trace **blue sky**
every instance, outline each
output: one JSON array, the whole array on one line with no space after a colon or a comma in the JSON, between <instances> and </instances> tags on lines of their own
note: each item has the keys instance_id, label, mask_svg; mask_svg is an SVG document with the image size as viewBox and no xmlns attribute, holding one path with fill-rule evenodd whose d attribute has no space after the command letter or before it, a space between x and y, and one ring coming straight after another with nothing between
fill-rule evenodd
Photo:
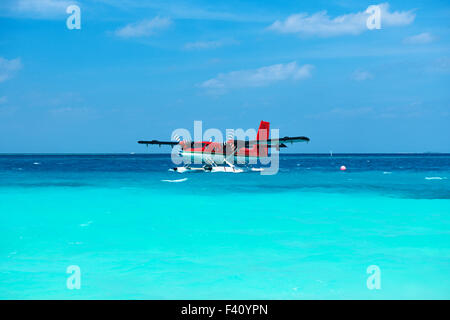
<instances>
[{"instance_id":1,"label":"blue sky","mask_svg":"<svg viewBox=\"0 0 450 320\"><path fill-rule=\"evenodd\" d=\"M450 4L446 1L408 1L370 2L346 0L337 1L168 1L109 0L61 1L5 0L0 3L0 153L21 152L146 152L145 147L135 144L138 139L170 139L172 130L179 128L193 129L193 120L203 120L203 128L256 128L261 120L271 121L272 128L278 128L281 135L307 135L312 143L293 146L291 152L450 152ZM381 30L367 30L365 9L371 5L381 5ZM66 7L76 3L81 9L81 30L68 30ZM155 152L171 151L156 147Z\"/></svg>"}]
</instances>

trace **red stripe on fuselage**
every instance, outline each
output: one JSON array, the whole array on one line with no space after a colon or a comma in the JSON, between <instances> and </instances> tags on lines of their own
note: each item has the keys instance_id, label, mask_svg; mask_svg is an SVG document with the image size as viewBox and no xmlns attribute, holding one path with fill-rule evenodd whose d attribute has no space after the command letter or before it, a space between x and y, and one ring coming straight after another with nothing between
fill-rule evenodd
<instances>
[{"instance_id":1,"label":"red stripe on fuselage","mask_svg":"<svg viewBox=\"0 0 450 320\"><path fill-rule=\"evenodd\" d=\"M205 154L218 154L222 155L233 154L233 153L237 156L259 156L258 150L258 146L256 144L251 148L247 148L243 147L238 150L234 153L231 148L225 152L223 143L213 142L208 142L202 141L204 142L195 142L192 144L190 143L180 142L181 147L184 152L199 152Z\"/></svg>"}]
</instances>

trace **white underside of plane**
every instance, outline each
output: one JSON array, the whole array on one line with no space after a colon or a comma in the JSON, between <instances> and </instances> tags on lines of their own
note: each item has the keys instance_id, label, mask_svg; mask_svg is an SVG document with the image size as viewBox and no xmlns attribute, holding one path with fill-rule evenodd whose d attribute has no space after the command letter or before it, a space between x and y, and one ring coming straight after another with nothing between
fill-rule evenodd
<instances>
[{"instance_id":1,"label":"white underside of plane","mask_svg":"<svg viewBox=\"0 0 450 320\"><path fill-rule=\"evenodd\" d=\"M219 154L209 154L186 152L180 152L180 154L183 158L186 164L185 166L181 167L177 167L169 170L174 171L179 173L194 172L210 172L214 173L218 172L231 173L240 173L244 172L244 169L237 167L232 163L230 161L231 159ZM241 164L245 164L249 162L249 158L254 158L256 161L255 157L250 157L232 156L233 163ZM250 171L263 171L263 168L251 168ZM201 167L192 167L191 164L205 164Z\"/></svg>"},{"instance_id":2,"label":"white underside of plane","mask_svg":"<svg viewBox=\"0 0 450 320\"><path fill-rule=\"evenodd\" d=\"M186 167L177 167L169 170L174 171L175 171L179 173L196 172L208 172L215 173L219 172L228 173L240 173L244 172L244 170L240 168L235 167L221 166L212 167L208 168L202 167L190 167L184 166Z\"/></svg>"},{"instance_id":3,"label":"white underside of plane","mask_svg":"<svg viewBox=\"0 0 450 320\"><path fill-rule=\"evenodd\" d=\"M254 156L245 156L233 155L226 157L221 154L209 154L197 152L180 152L181 157L182 156L185 163L202 164L209 164L214 163L217 165L222 165L231 162L235 164L244 164L251 163L256 164L258 158Z\"/></svg>"}]
</instances>

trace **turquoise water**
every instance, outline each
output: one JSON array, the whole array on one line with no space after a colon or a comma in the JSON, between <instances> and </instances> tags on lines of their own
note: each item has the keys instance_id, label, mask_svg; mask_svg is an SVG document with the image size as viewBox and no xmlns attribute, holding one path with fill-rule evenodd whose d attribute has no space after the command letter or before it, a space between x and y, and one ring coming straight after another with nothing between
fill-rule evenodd
<instances>
[{"instance_id":1,"label":"turquoise water","mask_svg":"<svg viewBox=\"0 0 450 320\"><path fill-rule=\"evenodd\" d=\"M450 298L450 155L282 155L280 172L274 176L263 176L256 172L239 174L213 173L178 174L166 170L172 166L169 155L6 155L0 156L0 299L117 299L333 299ZM375 264L381 269L381 290L368 290L366 268ZM66 268L75 264L81 268L81 289L68 290ZM180 183L161 181L188 178ZM338 171L341 165L347 165L347 172Z\"/></svg>"}]
</instances>

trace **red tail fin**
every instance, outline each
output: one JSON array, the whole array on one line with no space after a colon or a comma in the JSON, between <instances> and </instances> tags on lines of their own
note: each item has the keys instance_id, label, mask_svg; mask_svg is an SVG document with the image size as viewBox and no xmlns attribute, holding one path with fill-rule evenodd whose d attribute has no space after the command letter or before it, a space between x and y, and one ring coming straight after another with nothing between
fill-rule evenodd
<instances>
[{"instance_id":1,"label":"red tail fin","mask_svg":"<svg viewBox=\"0 0 450 320\"><path fill-rule=\"evenodd\" d=\"M270 128L270 124L269 122L261 121L260 124L257 134L257 138L256 138L258 141L263 140L265 140L269 139ZM258 156L266 157L268 154L268 150L267 146L263 146L261 145L257 148L257 152Z\"/></svg>"},{"instance_id":2,"label":"red tail fin","mask_svg":"<svg viewBox=\"0 0 450 320\"><path fill-rule=\"evenodd\" d=\"M269 137L270 124L269 122L261 121L260 124L257 134L257 140L267 140Z\"/></svg>"}]
</instances>

